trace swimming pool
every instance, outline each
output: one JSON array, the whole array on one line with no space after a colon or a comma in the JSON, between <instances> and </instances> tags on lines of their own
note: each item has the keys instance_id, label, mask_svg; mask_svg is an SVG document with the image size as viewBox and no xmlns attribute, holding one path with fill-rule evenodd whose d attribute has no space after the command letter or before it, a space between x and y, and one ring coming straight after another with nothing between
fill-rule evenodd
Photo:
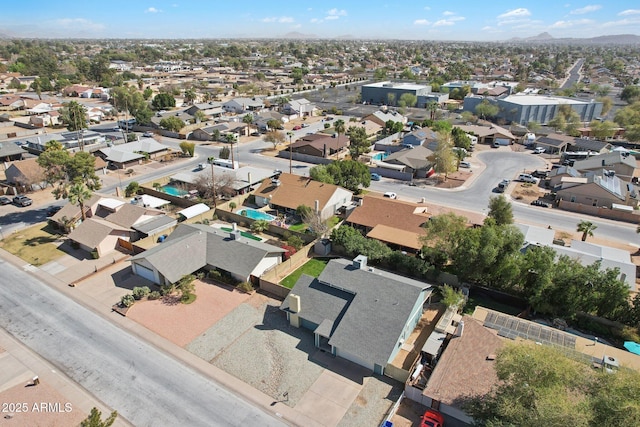
<instances>
[{"instance_id":1,"label":"swimming pool","mask_svg":"<svg viewBox=\"0 0 640 427\"><path fill-rule=\"evenodd\" d=\"M381 161L385 159L389 155L386 153L379 152L381 153L377 153L371 157L373 158L371 159Z\"/></svg>"},{"instance_id":2,"label":"swimming pool","mask_svg":"<svg viewBox=\"0 0 640 427\"><path fill-rule=\"evenodd\" d=\"M159 190L169 195L171 195L177 197L181 197L187 194L188 194L188 192L182 189L177 187L170 184L167 184L160 187L159 186Z\"/></svg>"},{"instance_id":3,"label":"swimming pool","mask_svg":"<svg viewBox=\"0 0 640 427\"><path fill-rule=\"evenodd\" d=\"M261 220L272 221L276 219L274 216L254 209L249 208L245 208L236 212L240 215L245 216L251 219L257 220Z\"/></svg>"}]
</instances>

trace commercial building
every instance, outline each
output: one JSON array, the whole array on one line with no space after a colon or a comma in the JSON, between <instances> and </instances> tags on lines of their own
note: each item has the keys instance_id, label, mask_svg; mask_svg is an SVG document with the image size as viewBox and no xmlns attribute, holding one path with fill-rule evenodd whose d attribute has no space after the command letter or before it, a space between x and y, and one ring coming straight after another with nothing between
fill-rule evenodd
<instances>
[{"instance_id":1,"label":"commercial building","mask_svg":"<svg viewBox=\"0 0 640 427\"><path fill-rule=\"evenodd\" d=\"M569 105L579 116L581 122L590 122L602 114L602 103L594 100L586 101L574 98L549 96L517 94L495 99L488 97L474 95L468 96L464 99L464 111L475 112L475 108L485 100L494 105L499 106L499 111L495 119L501 119L507 122L511 122L525 125L531 122L536 122L540 124L548 124L558 113L561 105Z\"/></svg>"},{"instance_id":2,"label":"commercial building","mask_svg":"<svg viewBox=\"0 0 640 427\"><path fill-rule=\"evenodd\" d=\"M402 83L386 81L363 85L361 88L361 100L370 104L398 105L397 104L403 94L410 94L416 96L418 102L415 107L424 108L427 102L427 99L431 93L431 86L408 83Z\"/></svg>"}]
</instances>

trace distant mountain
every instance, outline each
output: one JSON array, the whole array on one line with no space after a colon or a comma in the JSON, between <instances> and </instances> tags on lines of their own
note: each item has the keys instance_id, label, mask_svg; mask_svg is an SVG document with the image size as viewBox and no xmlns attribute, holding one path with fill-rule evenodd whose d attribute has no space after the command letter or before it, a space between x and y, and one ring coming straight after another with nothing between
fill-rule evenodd
<instances>
[{"instance_id":1,"label":"distant mountain","mask_svg":"<svg viewBox=\"0 0 640 427\"><path fill-rule=\"evenodd\" d=\"M547 32L545 32L535 36L524 38L513 38L506 41L509 42L534 43L539 42L543 43L564 44L603 45L623 45L640 44L640 36L631 34L613 35L602 36L587 38L555 38Z\"/></svg>"},{"instance_id":2,"label":"distant mountain","mask_svg":"<svg viewBox=\"0 0 640 427\"><path fill-rule=\"evenodd\" d=\"M290 32L283 35L282 38L287 39L316 39L318 35L310 34L305 34L298 32Z\"/></svg>"}]
</instances>

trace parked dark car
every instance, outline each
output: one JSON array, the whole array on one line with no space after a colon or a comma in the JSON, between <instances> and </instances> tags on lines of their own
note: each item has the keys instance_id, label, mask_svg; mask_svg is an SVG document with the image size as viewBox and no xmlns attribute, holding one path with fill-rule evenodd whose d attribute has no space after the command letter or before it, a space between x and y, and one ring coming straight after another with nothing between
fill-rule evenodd
<instances>
[{"instance_id":1,"label":"parked dark car","mask_svg":"<svg viewBox=\"0 0 640 427\"><path fill-rule=\"evenodd\" d=\"M547 178L549 172L544 170L537 170L532 173L532 174L534 177L541 178Z\"/></svg>"},{"instance_id":2,"label":"parked dark car","mask_svg":"<svg viewBox=\"0 0 640 427\"><path fill-rule=\"evenodd\" d=\"M1 197L0 198L0 205L7 205L12 203L10 198L3 196Z\"/></svg>"},{"instance_id":3,"label":"parked dark car","mask_svg":"<svg viewBox=\"0 0 640 427\"><path fill-rule=\"evenodd\" d=\"M18 195L13 198L13 203L19 206L26 207L26 206L30 206L32 203L32 199L26 196L22 195Z\"/></svg>"},{"instance_id":4,"label":"parked dark car","mask_svg":"<svg viewBox=\"0 0 640 427\"><path fill-rule=\"evenodd\" d=\"M50 217L56 214L62 207L62 206L53 205L53 206L48 207L46 214L47 217Z\"/></svg>"},{"instance_id":5,"label":"parked dark car","mask_svg":"<svg viewBox=\"0 0 640 427\"><path fill-rule=\"evenodd\" d=\"M536 206L538 206L548 208L551 206L549 203L545 202L542 200L536 199L531 202L531 205Z\"/></svg>"}]
</instances>

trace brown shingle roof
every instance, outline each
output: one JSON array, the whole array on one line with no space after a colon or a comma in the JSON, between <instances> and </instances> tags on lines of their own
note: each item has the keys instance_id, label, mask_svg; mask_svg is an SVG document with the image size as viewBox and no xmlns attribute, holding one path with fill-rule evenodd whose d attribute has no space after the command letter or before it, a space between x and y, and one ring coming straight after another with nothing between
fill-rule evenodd
<instances>
[{"instance_id":1,"label":"brown shingle roof","mask_svg":"<svg viewBox=\"0 0 640 427\"><path fill-rule=\"evenodd\" d=\"M495 354L502 347L503 342L494 331L484 327L481 322L469 316L463 316L464 331L461 337L453 337L440 358L422 394L449 406L460 407L460 403L470 397L486 394L498 380L495 369L495 361L486 360L488 355Z\"/></svg>"},{"instance_id":2,"label":"brown shingle roof","mask_svg":"<svg viewBox=\"0 0 640 427\"><path fill-rule=\"evenodd\" d=\"M320 210L322 210L339 187L335 185L314 181L309 178L290 174L284 173L279 176L280 185L276 186L269 180L265 180L258 189L256 194L262 197L267 197L271 196L271 203L275 205L287 208L294 209L302 205L314 208L316 199L319 202Z\"/></svg>"},{"instance_id":3,"label":"brown shingle roof","mask_svg":"<svg viewBox=\"0 0 640 427\"><path fill-rule=\"evenodd\" d=\"M368 196L363 196L362 205L355 208L348 218L346 222L371 228L381 225L417 234L424 234L422 226L429 218L428 207L414 203L378 197Z\"/></svg>"},{"instance_id":4,"label":"brown shingle roof","mask_svg":"<svg viewBox=\"0 0 640 427\"><path fill-rule=\"evenodd\" d=\"M423 246L419 238L421 234L417 233L390 227L383 225L376 225L366 236L383 242L402 246L418 250Z\"/></svg>"},{"instance_id":5,"label":"brown shingle roof","mask_svg":"<svg viewBox=\"0 0 640 427\"><path fill-rule=\"evenodd\" d=\"M17 169L29 182L35 182L43 180L45 171L37 162L37 158L32 158L18 161L12 163L9 167Z\"/></svg>"},{"instance_id":6,"label":"brown shingle roof","mask_svg":"<svg viewBox=\"0 0 640 427\"><path fill-rule=\"evenodd\" d=\"M128 229L98 218L89 218L82 223L69 234L68 238L81 244L91 248L96 248L113 230L128 231Z\"/></svg>"}]
</instances>

